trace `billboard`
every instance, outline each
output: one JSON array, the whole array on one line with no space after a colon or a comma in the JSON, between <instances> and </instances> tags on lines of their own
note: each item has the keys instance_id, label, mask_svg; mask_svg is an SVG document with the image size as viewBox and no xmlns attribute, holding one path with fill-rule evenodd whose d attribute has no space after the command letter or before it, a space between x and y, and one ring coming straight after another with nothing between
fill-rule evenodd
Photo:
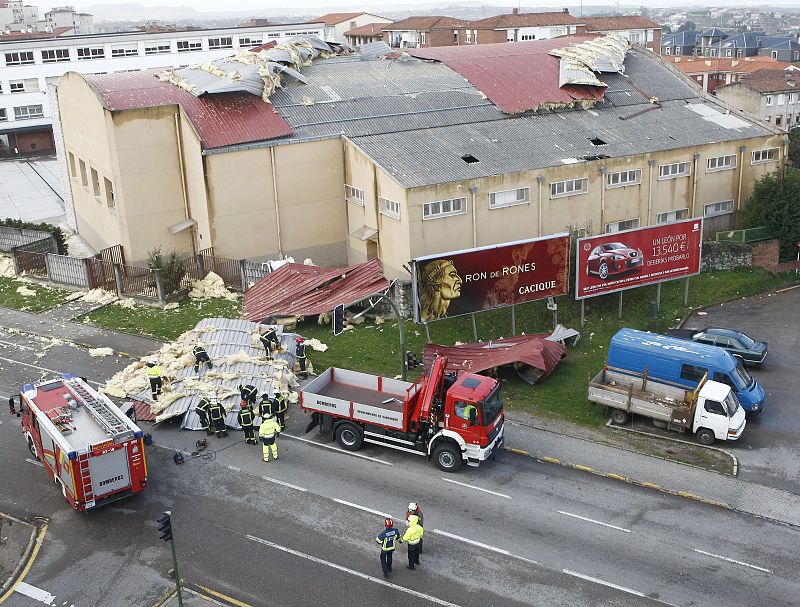
<instances>
[{"instance_id":1,"label":"billboard","mask_svg":"<svg viewBox=\"0 0 800 607\"><path fill-rule=\"evenodd\" d=\"M413 261L413 288L415 304L415 322L425 322L566 294L568 290L570 239L569 234L563 233L535 239L501 244L419 258Z\"/></svg>"},{"instance_id":2,"label":"billboard","mask_svg":"<svg viewBox=\"0 0 800 607\"><path fill-rule=\"evenodd\" d=\"M578 239L576 259L576 300L668 280L698 274L700 269L702 238L702 217L654 226Z\"/></svg>"}]
</instances>

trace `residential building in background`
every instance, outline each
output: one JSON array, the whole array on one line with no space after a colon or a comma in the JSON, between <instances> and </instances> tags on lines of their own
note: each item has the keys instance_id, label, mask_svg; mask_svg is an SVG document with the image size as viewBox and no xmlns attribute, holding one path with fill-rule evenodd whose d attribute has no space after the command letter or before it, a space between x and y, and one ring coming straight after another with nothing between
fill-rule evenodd
<instances>
[{"instance_id":1,"label":"residential building in background","mask_svg":"<svg viewBox=\"0 0 800 607\"><path fill-rule=\"evenodd\" d=\"M424 48L434 46L454 46L459 44L459 28L467 23L463 20L444 16L414 16L383 26L383 40L393 48Z\"/></svg>"},{"instance_id":2,"label":"residential building in background","mask_svg":"<svg viewBox=\"0 0 800 607\"><path fill-rule=\"evenodd\" d=\"M678 69L695 81L704 90L709 93L714 92L717 87L737 82L744 76L763 69L785 70L790 69L800 69L790 63L777 61L768 57L751 57L738 59L730 58L713 58L674 56L664 56L665 60L672 63Z\"/></svg>"},{"instance_id":3,"label":"residential building in background","mask_svg":"<svg viewBox=\"0 0 800 607\"><path fill-rule=\"evenodd\" d=\"M45 19L50 26L50 31L55 28L70 27L74 28L74 33L78 35L93 34L95 31L92 14L78 12L71 6L64 7L56 7L45 13Z\"/></svg>"},{"instance_id":4,"label":"residential building in background","mask_svg":"<svg viewBox=\"0 0 800 607\"><path fill-rule=\"evenodd\" d=\"M745 111L784 131L800 126L800 70L762 69L742 77L738 82L716 88L716 96L733 106Z\"/></svg>"},{"instance_id":5,"label":"residential building in background","mask_svg":"<svg viewBox=\"0 0 800 607\"><path fill-rule=\"evenodd\" d=\"M345 42L354 46L359 46L366 44L383 40L383 28L390 24L380 23L371 23L345 32Z\"/></svg>"},{"instance_id":6,"label":"residential building in background","mask_svg":"<svg viewBox=\"0 0 800 607\"><path fill-rule=\"evenodd\" d=\"M391 23L392 20L378 15L362 12L354 12L350 13L328 13L317 18L311 23L323 23L325 28L323 40L331 42L345 42L345 34L349 31L373 23Z\"/></svg>"},{"instance_id":7,"label":"residential building in background","mask_svg":"<svg viewBox=\"0 0 800 607\"><path fill-rule=\"evenodd\" d=\"M800 47L795 36L781 36L767 35L762 32L751 31L735 34L728 34L718 28L712 28L703 32L687 31L662 36L662 56L700 56L708 58L729 58L766 57L781 61L789 62L800 61Z\"/></svg>"},{"instance_id":8,"label":"residential building in background","mask_svg":"<svg viewBox=\"0 0 800 607\"><path fill-rule=\"evenodd\" d=\"M23 4L23 0L2 0L0 3L0 31L18 32L21 31L36 31L38 27L39 16L37 7Z\"/></svg>"},{"instance_id":9,"label":"residential building in background","mask_svg":"<svg viewBox=\"0 0 800 607\"><path fill-rule=\"evenodd\" d=\"M70 71L88 74L171 68L195 64L229 55L241 48L246 49L272 41L280 43L299 35L323 36L324 26L320 23L304 23L248 28L229 28L172 32L132 32L75 36L59 36L55 34L0 35L0 155L22 155L54 151L51 124L51 109L48 97L48 86L57 84L61 76Z\"/></svg>"},{"instance_id":10,"label":"residential building in background","mask_svg":"<svg viewBox=\"0 0 800 607\"><path fill-rule=\"evenodd\" d=\"M662 27L654 21L640 16L603 16L601 17L590 17L581 19L585 25L584 32L589 33L616 33L633 43L644 47L660 55L662 51L661 41L662 37Z\"/></svg>"},{"instance_id":11,"label":"residential building in background","mask_svg":"<svg viewBox=\"0 0 800 607\"><path fill-rule=\"evenodd\" d=\"M579 27L584 24L584 20L571 16L567 8L560 12L520 13L515 8L512 14L505 14L474 21L464 24L461 39L463 44L477 44L542 40L579 33Z\"/></svg>"},{"instance_id":12,"label":"residential building in background","mask_svg":"<svg viewBox=\"0 0 800 607\"><path fill-rule=\"evenodd\" d=\"M661 55L666 56L693 56L700 53L698 47L701 40L701 34L697 31L684 31L671 34L666 34L662 36L662 46Z\"/></svg>"}]
</instances>

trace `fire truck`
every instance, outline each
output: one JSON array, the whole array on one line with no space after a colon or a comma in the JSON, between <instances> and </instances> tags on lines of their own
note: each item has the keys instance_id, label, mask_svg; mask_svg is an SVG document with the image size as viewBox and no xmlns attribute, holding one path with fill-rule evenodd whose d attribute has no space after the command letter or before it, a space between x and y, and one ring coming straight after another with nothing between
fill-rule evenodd
<instances>
[{"instance_id":1,"label":"fire truck","mask_svg":"<svg viewBox=\"0 0 800 607\"><path fill-rule=\"evenodd\" d=\"M302 389L299 402L301 409L311 412L311 420L306 429L307 433L317 425L322 431L330 431L344 449L356 451L366 442L432 458L440 469L447 472L457 472L465 462L469 466L478 466L501 448L504 440L504 413L499 383L494 378L468 373L457 375L446 373L447 357L439 356L432 362L429 373L421 375L417 382L411 383L344 369L330 368Z\"/></svg>"},{"instance_id":2,"label":"fire truck","mask_svg":"<svg viewBox=\"0 0 800 607\"><path fill-rule=\"evenodd\" d=\"M35 384L26 384L22 387L18 412L13 397L9 401L11 412L21 418L22 429L30 450L61 490L64 496L76 510L84 511L142 491L148 482L142 430L107 397L97 392L85 380L66 373L61 378Z\"/></svg>"}]
</instances>

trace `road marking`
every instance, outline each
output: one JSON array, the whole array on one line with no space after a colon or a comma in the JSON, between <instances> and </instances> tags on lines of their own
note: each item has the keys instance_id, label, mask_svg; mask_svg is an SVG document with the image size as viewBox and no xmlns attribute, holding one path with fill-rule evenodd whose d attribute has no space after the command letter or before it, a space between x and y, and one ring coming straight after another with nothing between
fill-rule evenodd
<instances>
[{"instance_id":1,"label":"road marking","mask_svg":"<svg viewBox=\"0 0 800 607\"><path fill-rule=\"evenodd\" d=\"M307 489L296 485L291 484L287 482L265 476L260 477L264 480L303 492L307 492Z\"/></svg>"},{"instance_id":2,"label":"road marking","mask_svg":"<svg viewBox=\"0 0 800 607\"><path fill-rule=\"evenodd\" d=\"M359 458L375 462L389 466L393 466L392 463L379 459L355 453L320 443L315 441L292 435L284 433L280 435L317 446L325 448L348 455Z\"/></svg>"},{"instance_id":3,"label":"road marking","mask_svg":"<svg viewBox=\"0 0 800 607\"><path fill-rule=\"evenodd\" d=\"M238 467L230 465L229 465L226 467L230 470L235 471L240 471L242 470Z\"/></svg>"},{"instance_id":4,"label":"road marking","mask_svg":"<svg viewBox=\"0 0 800 607\"><path fill-rule=\"evenodd\" d=\"M32 364L3 357L0 357L0 360L19 365L31 368L56 375L58 377L62 376L64 373ZM89 380L88 383L93 384L99 386L102 384L99 382Z\"/></svg>"},{"instance_id":5,"label":"road marking","mask_svg":"<svg viewBox=\"0 0 800 607\"><path fill-rule=\"evenodd\" d=\"M565 569L563 569L563 573L588 581L599 584L641 597L645 597L645 594L638 591L614 584L600 579Z\"/></svg>"},{"instance_id":6,"label":"road marking","mask_svg":"<svg viewBox=\"0 0 800 607\"><path fill-rule=\"evenodd\" d=\"M363 511L381 516L385 518L394 518L392 515L372 509L350 502L336 498L330 498L335 502L358 509Z\"/></svg>"},{"instance_id":7,"label":"road marking","mask_svg":"<svg viewBox=\"0 0 800 607\"><path fill-rule=\"evenodd\" d=\"M505 555L511 556L510 552L504 549L498 548L473 540L456 535L439 529L434 529L433 532L437 534L482 548Z\"/></svg>"},{"instance_id":8,"label":"road marking","mask_svg":"<svg viewBox=\"0 0 800 607\"><path fill-rule=\"evenodd\" d=\"M733 559L701 550L695 548L694 551L698 553L716 558L732 563L740 565L754 569L760 571L768 573L773 573L772 570L764 568L754 565Z\"/></svg>"},{"instance_id":9,"label":"road marking","mask_svg":"<svg viewBox=\"0 0 800 607\"><path fill-rule=\"evenodd\" d=\"M505 494L500 493L468 484L457 481L443 477L441 477L441 480L454 484L465 487L477 490L483 492L501 497L508 499L512 499L511 497Z\"/></svg>"},{"instance_id":10,"label":"road marking","mask_svg":"<svg viewBox=\"0 0 800 607\"><path fill-rule=\"evenodd\" d=\"M284 552L337 570L383 586L388 587L435 604L447 607L461 607L458 605L430 595L389 582L311 555L250 535L246 535L246 539L280 550Z\"/></svg>"},{"instance_id":11,"label":"road marking","mask_svg":"<svg viewBox=\"0 0 800 607\"><path fill-rule=\"evenodd\" d=\"M240 601L234 598L220 592L214 590L205 586L197 584L197 587L210 594L216 597L226 601L231 604L237 607L252 607L250 604Z\"/></svg>"},{"instance_id":12,"label":"road marking","mask_svg":"<svg viewBox=\"0 0 800 607\"><path fill-rule=\"evenodd\" d=\"M19 349L29 350L31 351L35 350L35 348L27 346L13 342L2 340L0 340L0 343L18 348Z\"/></svg>"},{"instance_id":13,"label":"road marking","mask_svg":"<svg viewBox=\"0 0 800 607\"><path fill-rule=\"evenodd\" d=\"M51 606L56 597L47 591L21 581L16 587L15 591L28 597Z\"/></svg>"},{"instance_id":14,"label":"road marking","mask_svg":"<svg viewBox=\"0 0 800 607\"><path fill-rule=\"evenodd\" d=\"M26 458L25 461L34 465L36 465L40 467L44 467L42 462L37 461L30 458Z\"/></svg>"},{"instance_id":15,"label":"road marking","mask_svg":"<svg viewBox=\"0 0 800 607\"><path fill-rule=\"evenodd\" d=\"M558 511L558 513L564 515L578 519L610 528L621 531L627 533L631 533L631 531L627 529L616 526L599 521L563 511Z\"/></svg>"},{"instance_id":16,"label":"road marking","mask_svg":"<svg viewBox=\"0 0 800 607\"><path fill-rule=\"evenodd\" d=\"M47 523L43 523L38 532L35 541L31 554L22 570L14 583L7 589L6 593L0 596L0 605L20 586L32 567L43 542L47 531L48 525Z\"/></svg>"}]
</instances>

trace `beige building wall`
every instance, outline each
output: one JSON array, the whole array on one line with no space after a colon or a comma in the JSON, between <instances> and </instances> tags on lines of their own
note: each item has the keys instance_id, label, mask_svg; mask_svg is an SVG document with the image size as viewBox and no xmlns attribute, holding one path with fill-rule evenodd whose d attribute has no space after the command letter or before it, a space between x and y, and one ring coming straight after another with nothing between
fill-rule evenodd
<instances>
[{"instance_id":1,"label":"beige building wall","mask_svg":"<svg viewBox=\"0 0 800 607\"><path fill-rule=\"evenodd\" d=\"M205 164L200 140L193 127L185 114L181 110L179 123L181 148L183 163L186 194L189 212L189 216L197 222L196 226L190 233L190 237L194 239L196 252L213 246L210 222L207 185L205 174Z\"/></svg>"}]
</instances>

